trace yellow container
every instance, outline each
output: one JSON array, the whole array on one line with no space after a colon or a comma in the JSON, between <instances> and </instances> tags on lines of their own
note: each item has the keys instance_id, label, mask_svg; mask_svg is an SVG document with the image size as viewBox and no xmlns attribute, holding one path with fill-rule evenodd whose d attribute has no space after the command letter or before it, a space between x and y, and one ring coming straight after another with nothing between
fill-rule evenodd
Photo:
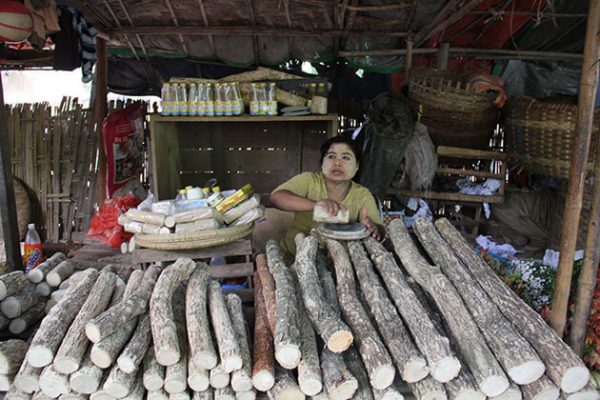
<instances>
[{"instance_id":1,"label":"yellow container","mask_svg":"<svg viewBox=\"0 0 600 400\"><path fill-rule=\"evenodd\" d=\"M223 214L230 209L252 196L254 192L252 187L250 184L246 184L241 188L231 195L226 198L214 207L219 213Z\"/></svg>"}]
</instances>

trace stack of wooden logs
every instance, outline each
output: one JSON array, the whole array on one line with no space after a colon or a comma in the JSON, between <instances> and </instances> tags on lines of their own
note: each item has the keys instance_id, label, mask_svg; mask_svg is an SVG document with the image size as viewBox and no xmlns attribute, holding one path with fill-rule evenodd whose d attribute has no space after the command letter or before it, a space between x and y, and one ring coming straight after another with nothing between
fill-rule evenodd
<instances>
[{"instance_id":1,"label":"stack of wooden logs","mask_svg":"<svg viewBox=\"0 0 600 400\"><path fill-rule=\"evenodd\" d=\"M255 282L256 301L254 380L255 388L268 391L270 399L300 399L305 396L326 397L335 400L356 397L366 399L389 397L401 399L402 380L417 399L520 399L555 400L562 396L568 399L599 399L599 393L588 386L589 372L583 363L546 323L502 282L445 218L434 223L420 218L414 224L414 233L427 254L423 254L400 219L388 225L388 233L400 262L382 244L371 238L346 243L299 234L296 241L298 251L293 266L287 266L276 241L267 242L266 257L258 255ZM327 252L332 260L335 282L329 271ZM319 239L327 250L319 249Z\"/></svg>"},{"instance_id":2,"label":"stack of wooden logs","mask_svg":"<svg viewBox=\"0 0 600 400\"><path fill-rule=\"evenodd\" d=\"M0 276L0 330L8 329L14 335L21 334L41 320L47 311L63 292L59 287L75 270L73 263L67 261L64 253L57 253L26 274L22 271L14 271Z\"/></svg>"},{"instance_id":3,"label":"stack of wooden logs","mask_svg":"<svg viewBox=\"0 0 600 400\"><path fill-rule=\"evenodd\" d=\"M91 268L78 273L70 279L71 283L64 296L49 312L32 339L25 358L6 397L13 400L33 398L87 398L101 400L126 399L198 399L211 398L253 400L256 396L251 377L252 357L240 298L234 294L224 296L218 282L212 282L208 265L187 259L180 259L162 270L154 264L145 271L137 270L132 272L126 283L107 267L100 271Z\"/></svg>"}]
</instances>

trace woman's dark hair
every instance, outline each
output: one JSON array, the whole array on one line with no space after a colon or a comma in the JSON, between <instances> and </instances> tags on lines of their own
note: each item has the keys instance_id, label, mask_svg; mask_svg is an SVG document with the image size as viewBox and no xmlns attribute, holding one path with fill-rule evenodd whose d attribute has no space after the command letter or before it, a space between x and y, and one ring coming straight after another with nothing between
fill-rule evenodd
<instances>
[{"instance_id":1,"label":"woman's dark hair","mask_svg":"<svg viewBox=\"0 0 600 400\"><path fill-rule=\"evenodd\" d=\"M328 139L321 145L320 150L320 165L322 165L325 156L328 151L333 144L347 144L353 152L358 164L360 164L360 151L358 147L356 142L352 140L351 136L342 135L338 135L340 136L335 136Z\"/></svg>"}]
</instances>

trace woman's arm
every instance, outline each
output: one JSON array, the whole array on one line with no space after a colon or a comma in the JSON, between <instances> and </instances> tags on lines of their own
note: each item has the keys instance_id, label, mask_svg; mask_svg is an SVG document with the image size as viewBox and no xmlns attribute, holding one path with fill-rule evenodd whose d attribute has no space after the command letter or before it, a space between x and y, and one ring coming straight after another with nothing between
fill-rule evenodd
<instances>
[{"instance_id":1,"label":"woman's arm","mask_svg":"<svg viewBox=\"0 0 600 400\"><path fill-rule=\"evenodd\" d=\"M289 190L281 189L270 194L270 202L277 208L284 211L298 212L307 211L312 211L317 203L323 205L330 215L336 215L340 209L344 210L347 208L334 200L328 199L321 200L317 202L295 194Z\"/></svg>"}]
</instances>

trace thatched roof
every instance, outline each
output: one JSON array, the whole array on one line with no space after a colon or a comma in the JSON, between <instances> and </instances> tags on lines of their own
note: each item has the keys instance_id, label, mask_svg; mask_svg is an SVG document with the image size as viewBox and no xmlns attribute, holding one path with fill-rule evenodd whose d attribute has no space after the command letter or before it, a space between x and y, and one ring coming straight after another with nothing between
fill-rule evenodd
<instances>
[{"instance_id":1,"label":"thatched roof","mask_svg":"<svg viewBox=\"0 0 600 400\"><path fill-rule=\"evenodd\" d=\"M554 9L551 1L497 0L252 0L78 0L78 8L93 21L102 33L111 39L109 47L127 49L141 59L163 56L179 57L195 60L216 60L239 66L264 65L275 65L290 59L313 60L325 60L343 56L361 56L353 60L358 64L371 65L394 64L404 53L409 40L418 54L427 53L426 47L435 47L441 38L456 43L467 52L487 48L512 48L517 34L535 22L534 26L549 28L544 34L545 50L553 50L549 39L555 35L564 38L564 32L584 31L588 1L566 2L561 7L565 10ZM501 36L502 43L487 39L486 35L498 35L498 31L505 32Z\"/></svg>"}]
</instances>

